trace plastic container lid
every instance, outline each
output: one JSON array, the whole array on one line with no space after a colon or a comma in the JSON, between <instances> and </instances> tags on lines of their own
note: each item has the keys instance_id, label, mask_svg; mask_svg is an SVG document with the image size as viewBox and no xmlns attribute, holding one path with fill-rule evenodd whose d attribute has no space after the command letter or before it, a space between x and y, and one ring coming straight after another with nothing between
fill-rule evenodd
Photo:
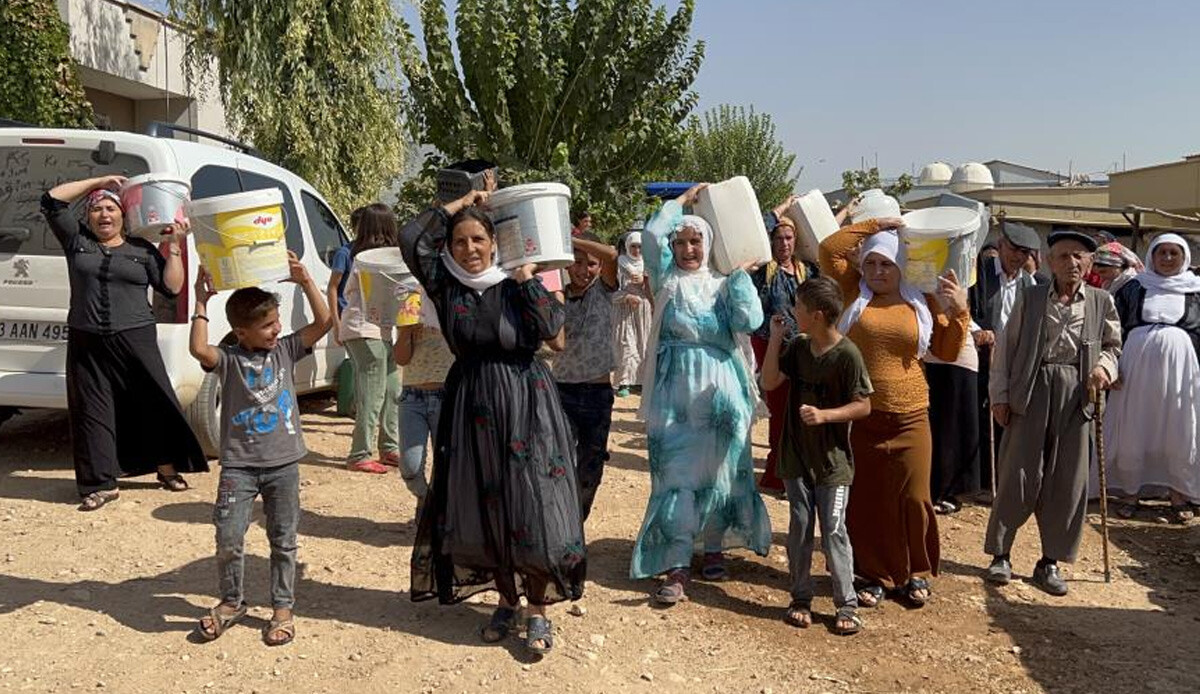
<instances>
[{"instance_id":1,"label":"plastic container lid","mask_svg":"<svg viewBox=\"0 0 1200 694\"><path fill-rule=\"evenodd\" d=\"M902 232L907 235L937 238L954 238L976 231L980 222L979 211L961 207L932 207L907 213L902 218L906 224Z\"/></svg>"},{"instance_id":2,"label":"plastic container lid","mask_svg":"<svg viewBox=\"0 0 1200 694\"><path fill-rule=\"evenodd\" d=\"M377 272L389 274L411 274L403 259L401 251L395 247L381 247L358 253L354 258L354 263L359 269L371 272Z\"/></svg>"},{"instance_id":3,"label":"plastic container lid","mask_svg":"<svg viewBox=\"0 0 1200 694\"><path fill-rule=\"evenodd\" d=\"M497 191L491 195L488 201L488 207L495 208L515 204L536 198L554 195L567 197L571 196L570 188L564 184L552 182L544 182L519 185L506 188Z\"/></svg>"},{"instance_id":4,"label":"plastic container lid","mask_svg":"<svg viewBox=\"0 0 1200 694\"><path fill-rule=\"evenodd\" d=\"M133 187L149 183L170 183L184 185L190 193L191 185L189 181L180 177L167 174L148 173L129 178L121 187L120 194Z\"/></svg>"},{"instance_id":5,"label":"plastic container lid","mask_svg":"<svg viewBox=\"0 0 1200 694\"><path fill-rule=\"evenodd\" d=\"M277 188L268 188L260 190L250 191L206 198L191 201L188 206L189 216L204 217L239 209L250 209L273 206L283 206L283 193Z\"/></svg>"}]
</instances>

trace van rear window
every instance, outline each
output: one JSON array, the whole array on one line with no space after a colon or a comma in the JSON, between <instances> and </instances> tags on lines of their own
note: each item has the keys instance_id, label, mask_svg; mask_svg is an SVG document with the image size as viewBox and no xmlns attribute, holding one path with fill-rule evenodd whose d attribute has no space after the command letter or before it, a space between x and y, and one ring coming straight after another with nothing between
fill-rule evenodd
<instances>
[{"instance_id":1,"label":"van rear window","mask_svg":"<svg viewBox=\"0 0 1200 694\"><path fill-rule=\"evenodd\" d=\"M112 174L130 177L148 172L148 164L143 158L128 154L117 154L112 164L97 164L92 158L92 150L37 146L2 146L0 150L0 254L61 255L61 248L40 213L40 198L45 191L62 182Z\"/></svg>"}]
</instances>

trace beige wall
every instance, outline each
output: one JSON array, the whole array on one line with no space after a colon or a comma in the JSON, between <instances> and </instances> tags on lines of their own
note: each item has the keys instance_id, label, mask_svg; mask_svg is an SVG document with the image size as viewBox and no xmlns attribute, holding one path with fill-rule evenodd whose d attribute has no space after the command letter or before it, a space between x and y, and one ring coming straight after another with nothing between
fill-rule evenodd
<instances>
[{"instance_id":1,"label":"beige wall","mask_svg":"<svg viewBox=\"0 0 1200 694\"><path fill-rule=\"evenodd\" d=\"M158 120L199 128L220 135L228 135L224 110L212 85L202 90L186 81L183 64L185 42L178 30L161 16L135 5L117 0L58 0L59 11L70 30L71 54L79 64L81 79L98 112L109 117L113 128L142 132L149 123ZM131 111L123 103L132 103Z\"/></svg>"},{"instance_id":2,"label":"beige wall","mask_svg":"<svg viewBox=\"0 0 1200 694\"><path fill-rule=\"evenodd\" d=\"M1118 173L1110 174L1111 199L1114 207L1133 205L1160 209L1178 214L1195 214L1200 212L1200 157L1182 161Z\"/></svg>"}]
</instances>

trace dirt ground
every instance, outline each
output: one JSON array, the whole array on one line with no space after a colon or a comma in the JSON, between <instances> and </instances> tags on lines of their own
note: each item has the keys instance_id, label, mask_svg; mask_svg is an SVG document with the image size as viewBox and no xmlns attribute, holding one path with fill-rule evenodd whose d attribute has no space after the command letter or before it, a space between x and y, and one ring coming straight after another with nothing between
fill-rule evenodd
<instances>
[{"instance_id":1,"label":"dirt ground","mask_svg":"<svg viewBox=\"0 0 1200 694\"><path fill-rule=\"evenodd\" d=\"M191 631L216 590L211 508L217 474L192 475L193 490L170 495L145 478L126 481L119 501L92 515L77 512L64 414L31 412L4 424L0 440L0 691L50 692L100 689L117 692L600 692L623 691L747 692L1073 692L1198 691L1200 684L1200 528L1168 526L1151 507L1135 520L1111 522L1113 583L1103 583L1099 518L1094 512L1085 534L1082 560L1067 572L1072 594L1064 599L1049 598L1022 580L1000 590L984 587L981 539L988 509L974 505L941 522L943 561L930 606L913 612L892 601L864 613L866 630L850 638L833 636L829 586L818 554L817 626L802 632L782 623L787 576L782 544L786 530L786 502L767 497L776 541L768 558L737 553L727 582L694 584L690 601L665 611L648 605L651 582L629 580L627 564L649 490L643 428L634 420L637 398L618 400L612 439L613 455L588 526L589 580L580 616L555 607L556 649L540 662L527 658L517 639L486 646L476 636L495 597L455 607L410 603L407 593L415 504L398 477L349 473L339 465L349 446L350 422L334 415L331 400L313 396L302 401L310 456L304 461L296 642L273 650L260 643L267 595L267 545L260 523L248 534L247 588L253 616L213 643L198 643ZM1021 534L1014 556L1017 573L1027 577L1039 553L1031 525Z\"/></svg>"}]
</instances>

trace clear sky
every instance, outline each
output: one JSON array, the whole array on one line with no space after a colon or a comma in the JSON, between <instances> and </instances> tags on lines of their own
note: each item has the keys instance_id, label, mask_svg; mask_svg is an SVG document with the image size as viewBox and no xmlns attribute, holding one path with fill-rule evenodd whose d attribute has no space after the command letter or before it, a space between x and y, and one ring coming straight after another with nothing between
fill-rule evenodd
<instances>
[{"instance_id":1,"label":"clear sky","mask_svg":"<svg viewBox=\"0 0 1200 694\"><path fill-rule=\"evenodd\" d=\"M797 188L840 188L840 171L877 160L884 176L894 176L938 159L953 163L1002 159L1046 169L1090 173L1120 168L1123 154L1128 168L1173 160L1200 150L1200 45L1195 32L1200 23L1200 2L1181 0L992 0L911 0L699 0L692 34L707 41L706 57L696 85L702 109L725 103L751 105L774 116L778 135L804 166Z\"/></svg>"}]
</instances>

